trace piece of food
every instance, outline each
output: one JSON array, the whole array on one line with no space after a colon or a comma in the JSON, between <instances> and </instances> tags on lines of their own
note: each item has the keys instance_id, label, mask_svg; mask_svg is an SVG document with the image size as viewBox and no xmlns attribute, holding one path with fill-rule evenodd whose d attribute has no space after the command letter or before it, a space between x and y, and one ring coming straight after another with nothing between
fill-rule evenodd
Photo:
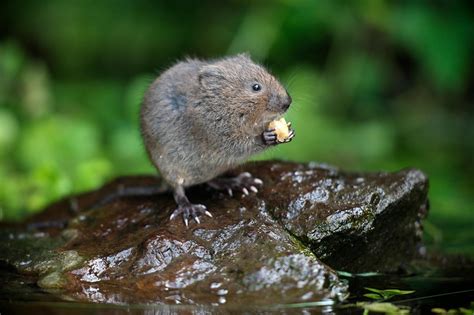
<instances>
[{"instance_id":1,"label":"piece of food","mask_svg":"<svg viewBox=\"0 0 474 315\"><path fill-rule=\"evenodd\" d=\"M288 125L285 119L281 118L282 119L272 121L269 125L269 129L275 129L275 132L277 136L277 141L281 142L285 141L289 136L289 130Z\"/></svg>"}]
</instances>

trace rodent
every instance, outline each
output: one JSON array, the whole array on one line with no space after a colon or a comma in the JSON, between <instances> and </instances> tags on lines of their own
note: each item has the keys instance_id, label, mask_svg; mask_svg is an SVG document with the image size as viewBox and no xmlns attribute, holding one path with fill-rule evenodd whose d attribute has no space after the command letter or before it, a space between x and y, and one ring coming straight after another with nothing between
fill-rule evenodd
<instances>
[{"instance_id":1,"label":"rodent","mask_svg":"<svg viewBox=\"0 0 474 315\"><path fill-rule=\"evenodd\" d=\"M208 61L193 59L187 59L177 63L160 75L151 85L146 92L141 106L140 117L141 132L148 156L165 180L171 186L178 208L171 214L171 219L182 213L186 226L191 218L200 223L199 214L211 215L204 205L192 204L186 196L184 188L206 182L213 188L226 190L232 195L232 189L238 189L247 194L249 189L256 192L256 186L262 184L261 180L254 178L249 174L245 173L233 178L215 178L247 159L251 155L280 143L276 138L274 130L267 128L270 122L282 116L290 106L292 99L281 83L262 66L252 61L248 54L237 55ZM285 142L289 142L295 135L292 128L290 136Z\"/></svg>"}]
</instances>

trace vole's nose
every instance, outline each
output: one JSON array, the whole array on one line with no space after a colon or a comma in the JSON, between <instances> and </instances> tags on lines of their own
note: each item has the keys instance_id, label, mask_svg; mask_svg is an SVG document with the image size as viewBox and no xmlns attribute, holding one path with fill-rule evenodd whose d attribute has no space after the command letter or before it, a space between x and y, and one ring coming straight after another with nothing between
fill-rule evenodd
<instances>
[{"instance_id":1,"label":"vole's nose","mask_svg":"<svg viewBox=\"0 0 474 315\"><path fill-rule=\"evenodd\" d=\"M274 111L281 112L281 111L285 112L289 107L292 101L292 100L288 93L272 93L270 97L269 104L270 108Z\"/></svg>"},{"instance_id":2,"label":"vole's nose","mask_svg":"<svg viewBox=\"0 0 474 315\"><path fill-rule=\"evenodd\" d=\"M287 93L285 98L284 96L281 103L282 109L286 111L289 107L292 101L292 99L290 95L288 94Z\"/></svg>"}]
</instances>

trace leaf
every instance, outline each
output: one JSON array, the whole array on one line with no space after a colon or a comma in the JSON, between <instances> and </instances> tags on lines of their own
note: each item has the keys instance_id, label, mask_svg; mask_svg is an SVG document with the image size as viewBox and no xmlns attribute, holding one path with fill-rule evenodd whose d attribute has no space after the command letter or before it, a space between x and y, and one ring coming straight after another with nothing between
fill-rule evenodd
<instances>
[{"instance_id":1,"label":"leaf","mask_svg":"<svg viewBox=\"0 0 474 315\"><path fill-rule=\"evenodd\" d=\"M380 300L383 299L383 296L380 295L376 293L368 293L363 295L365 296L365 297L376 300Z\"/></svg>"},{"instance_id":2,"label":"leaf","mask_svg":"<svg viewBox=\"0 0 474 315\"><path fill-rule=\"evenodd\" d=\"M364 287L366 290L377 293L381 294L383 291L383 290L373 288L365 287Z\"/></svg>"},{"instance_id":3,"label":"leaf","mask_svg":"<svg viewBox=\"0 0 474 315\"><path fill-rule=\"evenodd\" d=\"M341 271L337 271L338 275L342 277L353 277L353 274L349 273L350 272Z\"/></svg>"},{"instance_id":4,"label":"leaf","mask_svg":"<svg viewBox=\"0 0 474 315\"><path fill-rule=\"evenodd\" d=\"M374 302L375 303L371 303L363 304L359 305L367 311L384 313L389 314L407 314L409 313L409 309L399 307L391 303L387 303L387 302L380 303Z\"/></svg>"},{"instance_id":5,"label":"leaf","mask_svg":"<svg viewBox=\"0 0 474 315\"><path fill-rule=\"evenodd\" d=\"M382 296L383 295L385 299L388 299L394 296L401 295L411 294L415 292L416 291L410 290L406 290L390 289L386 289L388 290L383 290Z\"/></svg>"},{"instance_id":6,"label":"leaf","mask_svg":"<svg viewBox=\"0 0 474 315\"><path fill-rule=\"evenodd\" d=\"M432 308L431 311L436 314L445 314L448 312L445 309L441 308Z\"/></svg>"},{"instance_id":7,"label":"leaf","mask_svg":"<svg viewBox=\"0 0 474 315\"><path fill-rule=\"evenodd\" d=\"M393 297L393 296L411 294L415 292L416 291L410 290L388 289L383 290L379 289L365 287L366 290L379 294L381 297L378 299L387 300Z\"/></svg>"}]
</instances>

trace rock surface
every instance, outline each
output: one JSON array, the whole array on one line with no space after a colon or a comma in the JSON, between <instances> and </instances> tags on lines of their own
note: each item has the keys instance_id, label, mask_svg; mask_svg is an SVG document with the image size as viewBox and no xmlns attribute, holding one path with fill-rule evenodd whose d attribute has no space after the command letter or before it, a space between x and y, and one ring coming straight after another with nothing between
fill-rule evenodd
<instances>
[{"instance_id":1,"label":"rock surface","mask_svg":"<svg viewBox=\"0 0 474 315\"><path fill-rule=\"evenodd\" d=\"M427 178L418 170L407 170L391 173L358 174L341 172L334 168L314 163L304 164L276 162L248 163L234 172L248 171L265 181L257 195L228 197L203 185L190 189L189 196L193 202L206 204L215 218L202 218L201 224L192 223L187 230L181 220L167 220L175 207L171 194L161 193L110 198L128 187L159 187L163 184L155 177L122 177L95 191L57 202L21 226L2 227L0 234L0 261L15 268L21 274L37 278L39 286L67 299L112 303L257 304L262 305L344 299L347 294L347 285L339 280L333 268L350 272L394 270L419 254L421 243L421 220L426 214Z\"/></svg>"}]
</instances>

